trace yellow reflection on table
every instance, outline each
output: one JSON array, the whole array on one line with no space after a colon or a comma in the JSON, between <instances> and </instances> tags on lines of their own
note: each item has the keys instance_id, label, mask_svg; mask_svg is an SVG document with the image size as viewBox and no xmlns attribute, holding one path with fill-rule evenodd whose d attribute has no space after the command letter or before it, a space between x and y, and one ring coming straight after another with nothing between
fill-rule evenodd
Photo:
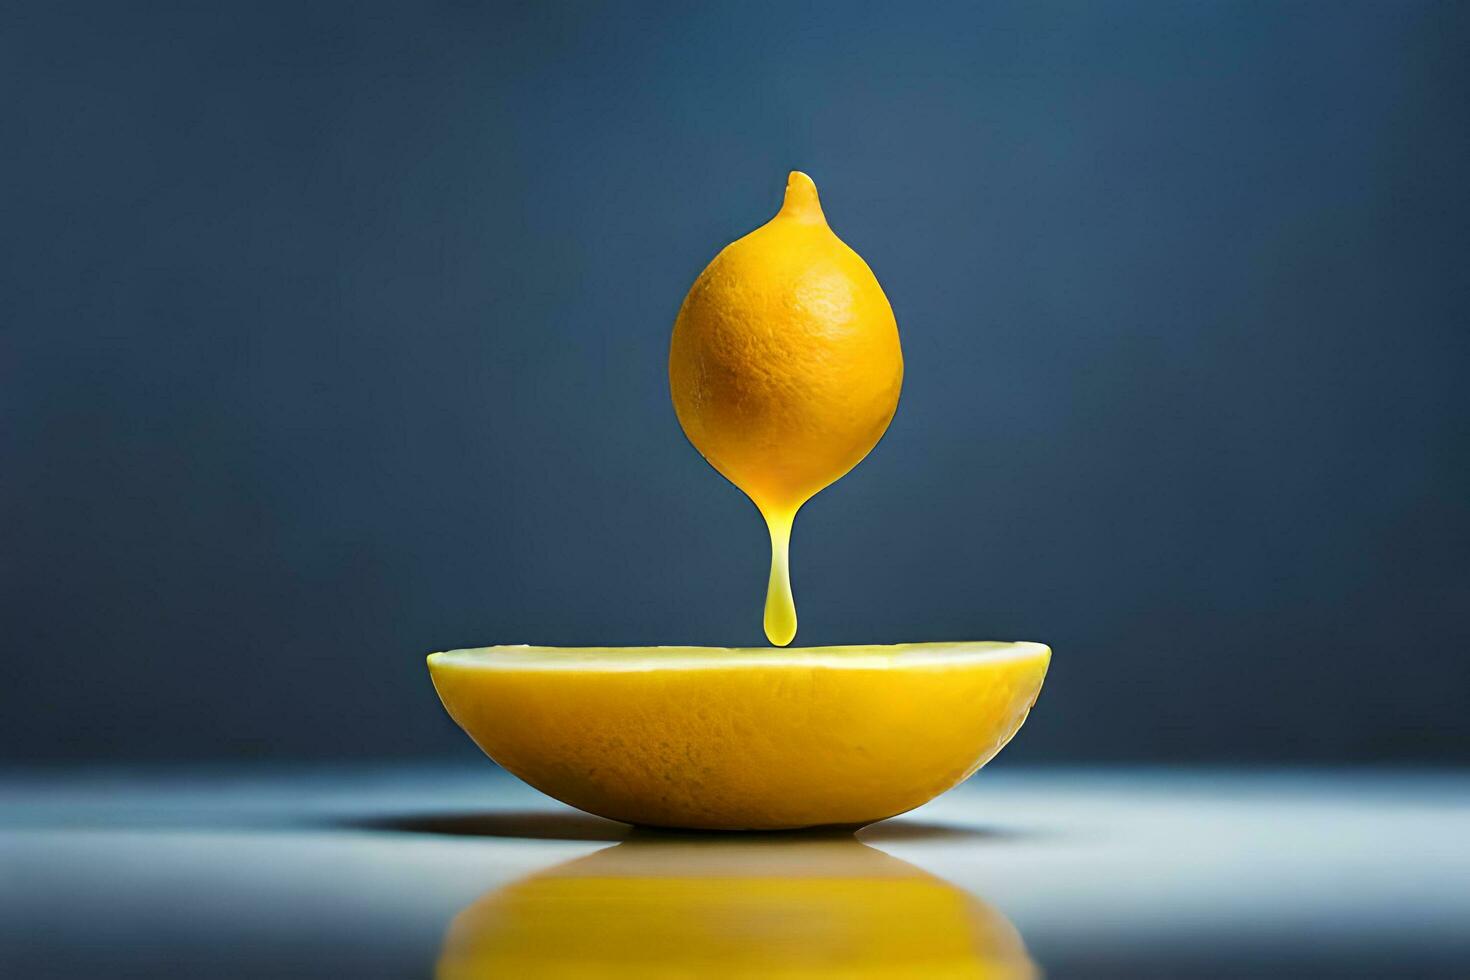
<instances>
[{"instance_id":1,"label":"yellow reflection on table","mask_svg":"<svg viewBox=\"0 0 1470 980\"><path fill-rule=\"evenodd\" d=\"M634 837L613 847L543 871L482 896L454 919L446 934L437 971L438 980L497 977L727 977L980 978L1003 980L1038 976L1017 933L1002 915L962 890L918 868L846 837L683 838L635 833Z\"/></svg>"}]
</instances>

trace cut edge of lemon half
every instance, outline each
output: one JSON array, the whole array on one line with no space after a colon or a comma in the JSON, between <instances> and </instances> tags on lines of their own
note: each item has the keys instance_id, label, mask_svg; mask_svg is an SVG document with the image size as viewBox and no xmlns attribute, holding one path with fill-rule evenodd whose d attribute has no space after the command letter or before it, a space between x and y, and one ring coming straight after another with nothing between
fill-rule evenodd
<instances>
[{"instance_id":1,"label":"cut edge of lemon half","mask_svg":"<svg viewBox=\"0 0 1470 980\"><path fill-rule=\"evenodd\" d=\"M561 648L538 646L502 646L440 652L427 657L433 683L449 714L493 761L542 792L587 812L630 823L681 828L770 830L867 823L913 809L968 777L1003 748L1024 721L1042 686L1052 651L1040 642L946 642L874 646L733 649L698 647Z\"/></svg>"},{"instance_id":2,"label":"cut edge of lemon half","mask_svg":"<svg viewBox=\"0 0 1470 980\"><path fill-rule=\"evenodd\" d=\"M914 668L957 666L984 660L1023 660L1049 656L1050 648L1036 642L978 641L781 648L731 648L692 646L604 647L561 647L526 645L506 645L445 651L427 655L430 669L624 671L801 667L848 669Z\"/></svg>"}]
</instances>

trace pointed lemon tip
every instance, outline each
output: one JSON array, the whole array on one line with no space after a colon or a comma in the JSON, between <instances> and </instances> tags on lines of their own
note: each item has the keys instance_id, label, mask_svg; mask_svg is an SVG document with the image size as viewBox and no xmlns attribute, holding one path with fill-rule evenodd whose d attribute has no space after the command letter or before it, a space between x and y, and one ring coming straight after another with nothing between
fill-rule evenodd
<instances>
[{"instance_id":1,"label":"pointed lemon tip","mask_svg":"<svg viewBox=\"0 0 1470 980\"><path fill-rule=\"evenodd\" d=\"M784 200L780 215L804 221L825 221L821 207L816 186L812 179L802 171L791 171L788 177Z\"/></svg>"}]
</instances>

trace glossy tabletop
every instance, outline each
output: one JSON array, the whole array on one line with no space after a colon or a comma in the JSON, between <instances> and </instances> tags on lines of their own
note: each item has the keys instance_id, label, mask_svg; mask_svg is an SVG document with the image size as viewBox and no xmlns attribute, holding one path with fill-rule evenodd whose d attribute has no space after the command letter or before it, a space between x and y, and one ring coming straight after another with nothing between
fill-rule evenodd
<instances>
[{"instance_id":1,"label":"glossy tabletop","mask_svg":"<svg viewBox=\"0 0 1470 980\"><path fill-rule=\"evenodd\" d=\"M0 976L11 977L804 977L1470 977L1470 777L1463 773L1015 770L998 763L926 808L858 831L765 835L684 835L638 830L571 811L484 765L287 769L11 772L0 775Z\"/></svg>"}]
</instances>

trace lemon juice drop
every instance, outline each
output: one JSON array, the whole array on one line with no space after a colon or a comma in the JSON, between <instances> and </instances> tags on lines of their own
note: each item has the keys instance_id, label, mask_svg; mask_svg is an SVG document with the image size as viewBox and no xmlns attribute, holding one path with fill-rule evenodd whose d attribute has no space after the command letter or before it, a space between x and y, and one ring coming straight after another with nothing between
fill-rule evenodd
<instances>
[{"instance_id":1,"label":"lemon juice drop","mask_svg":"<svg viewBox=\"0 0 1470 980\"><path fill-rule=\"evenodd\" d=\"M796 170L789 175L782 209L769 222L723 249L695 280L675 320L669 360L670 390L682 430L706 460L750 498L765 519L772 545L763 627L769 642L783 647L793 640L798 624L790 576L789 545L795 515L812 496L844 475L868 454L885 432L895 412L903 380L903 361L894 311L868 264L830 230L812 178Z\"/></svg>"},{"instance_id":2,"label":"lemon juice drop","mask_svg":"<svg viewBox=\"0 0 1470 980\"><path fill-rule=\"evenodd\" d=\"M789 572L789 543L794 514L765 515L770 535L772 556L763 621L764 631L769 641L778 646L787 646L795 636L797 625L796 613Z\"/></svg>"}]
</instances>

